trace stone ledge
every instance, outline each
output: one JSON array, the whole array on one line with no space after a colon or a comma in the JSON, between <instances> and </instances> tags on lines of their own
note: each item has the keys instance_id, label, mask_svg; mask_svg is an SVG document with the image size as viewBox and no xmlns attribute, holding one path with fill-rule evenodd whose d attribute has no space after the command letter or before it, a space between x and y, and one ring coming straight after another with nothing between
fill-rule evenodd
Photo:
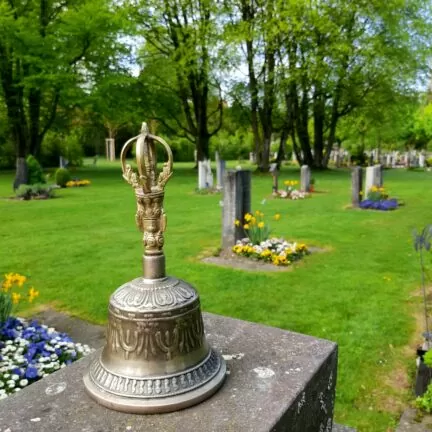
<instances>
[{"instance_id":1,"label":"stone ledge","mask_svg":"<svg viewBox=\"0 0 432 432\"><path fill-rule=\"evenodd\" d=\"M207 401L188 409L171 414L141 416L120 413L103 408L87 396L81 378L95 354L53 374L25 390L1 402L0 419L1 431L20 432L74 431L87 432L138 432L151 430L163 432L189 432L193 431L226 432L284 432L331 432L332 426L337 357L337 347L335 343L283 330L209 314L203 314L208 341L226 357L229 370L225 384L219 392ZM340 432L345 429L333 429Z\"/></svg>"}]
</instances>

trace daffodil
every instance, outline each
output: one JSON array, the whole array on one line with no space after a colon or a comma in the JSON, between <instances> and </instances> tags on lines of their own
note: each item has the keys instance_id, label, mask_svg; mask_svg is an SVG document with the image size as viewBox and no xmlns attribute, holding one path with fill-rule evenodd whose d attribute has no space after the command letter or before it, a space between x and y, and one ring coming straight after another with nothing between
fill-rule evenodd
<instances>
[{"instance_id":1,"label":"daffodil","mask_svg":"<svg viewBox=\"0 0 432 432\"><path fill-rule=\"evenodd\" d=\"M236 227L237 226L240 226L240 222L237 218L234 223Z\"/></svg>"},{"instance_id":2,"label":"daffodil","mask_svg":"<svg viewBox=\"0 0 432 432\"><path fill-rule=\"evenodd\" d=\"M248 222L252 219L253 216L249 213L246 213L244 217L245 221Z\"/></svg>"},{"instance_id":3,"label":"daffodil","mask_svg":"<svg viewBox=\"0 0 432 432\"><path fill-rule=\"evenodd\" d=\"M279 213L276 213L274 216L274 220L276 221L280 220L281 216Z\"/></svg>"},{"instance_id":4,"label":"daffodil","mask_svg":"<svg viewBox=\"0 0 432 432\"><path fill-rule=\"evenodd\" d=\"M249 224L244 224L243 227L246 231L247 230L249 229Z\"/></svg>"},{"instance_id":5,"label":"daffodil","mask_svg":"<svg viewBox=\"0 0 432 432\"><path fill-rule=\"evenodd\" d=\"M265 225L263 221L262 221L258 223L258 228L264 228Z\"/></svg>"},{"instance_id":6,"label":"daffodil","mask_svg":"<svg viewBox=\"0 0 432 432\"><path fill-rule=\"evenodd\" d=\"M21 298L21 294L19 293L14 293L16 292L12 293L11 297L12 299L12 303L14 304L18 304Z\"/></svg>"}]
</instances>

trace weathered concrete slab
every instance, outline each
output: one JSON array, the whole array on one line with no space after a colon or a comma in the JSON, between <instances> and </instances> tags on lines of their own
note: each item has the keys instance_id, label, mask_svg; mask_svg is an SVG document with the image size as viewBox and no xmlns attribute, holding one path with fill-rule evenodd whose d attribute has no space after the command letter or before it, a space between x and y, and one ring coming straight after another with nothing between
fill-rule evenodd
<instances>
[{"instance_id":1,"label":"weathered concrete slab","mask_svg":"<svg viewBox=\"0 0 432 432\"><path fill-rule=\"evenodd\" d=\"M402 416L399 424L395 432L430 432L432 429L432 416L430 415L418 416L415 409L410 408L405 411Z\"/></svg>"},{"instance_id":2,"label":"weathered concrete slab","mask_svg":"<svg viewBox=\"0 0 432 432\"><path fill-rule=\"evenodd\" d=\"M208 400L194 407L171 414L142 416L119 413L100 406L85 394L82 377L91 360L91 356L55 373L0 403L0 430L14 432L52 432L59 431L102 432L149 431L172 432L211 431L280 432L331 432L332 424L336 378L337 346L332 342L273 328L209 314L204 314L207 337L212 345L224 354L229 370L225 384L219 392Z\"/></svg>"},{"instance_id":3,"label":"weathered concrete slab","mask_svg":"<svg viewBox=\"0 0 432 432\"><path fill-rule=\"evenodd\" d=\"M335 424L334 424L331 432L356 432L356 429L346 426Z\"/></svg>"}]
</instances>

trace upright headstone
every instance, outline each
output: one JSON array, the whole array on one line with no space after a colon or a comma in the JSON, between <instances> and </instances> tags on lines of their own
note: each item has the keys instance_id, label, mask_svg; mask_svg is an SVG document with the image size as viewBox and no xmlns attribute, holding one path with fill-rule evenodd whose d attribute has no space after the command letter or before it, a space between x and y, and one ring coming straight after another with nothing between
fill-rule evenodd
<instances>
[{"instance_id":1,"label":"upright headstone","mask_svg":"<svg viewBox=\"0 0 432 432\"><path fill-rule=\"evenodd\" d=\"M366 172L365 193L365 197L369 191L372 187L372 186L381 187L383 186L382 165L374 165L374 166L366 168Z\"/></svg>"},{"instance_id":2,"label":"upright headstone","mask_svg":"<svg viewBox=\"0 0 432 432\"><path fill-rule=\"evenodd\" d=\"M224 183L224 177L226 165L225 160L220 159L218 158L216 162L216 171L217 183L216 187L219 189L223 189Z\"/></svg>"},{"instance_id":3,"label":"upright headstone","mask_svg":"<svg viewBox=\"0 0 432 432\"><path fill-rule=\"evenodd\" d=\"M249 162L253 164L257 163L256 162L256 154L254 152L250 152L249 155Z\"/></svg>"},{"instance_id":4,"label":"upright headstone","mask_svg":"<svg viewBox=\"0 0 432 432\"><path fill-rule=\"evenodd\" d=\"M426 164L425 161L426 163L426 158L424 153L420 153L419 156L419 166L420 168L424 168Z\"/></svg>"},{"instance_id":5,"label":"upright headstone","mask_svg":"<svg viewBox=\"0 0 432 432\"><path fill-rule=\"evenodd\" d=\"M250 212L251 208L251 172L244 170L238 170L236 171L226 171L224 181L223 209L222 222L222 247L225 249L231 248L239 240L246 237L242 225L245 214ZM242 221L239 226L235 225L236 220Z\"/></svg>"},{"instance_id":6,"label":"upright headstone","mask_svg":"<svg viewBox=\"0 0 432 432\"><path fill-rule=\"evenodd\" d=\"M198 189L204 189L206 188L207 168L206 161L198 161Z\"/></svg>"},{"instance_id":7,"label":"upright headstone","mask_svg":"<svg viewBox=\"0 0 432 432\"><path fill-rule=\"evenodd\" d=\"M272 186L272 191L273 195L276 195L278 191L278 170L277 163L271 163L270 165L269 172L271 173L273 181Z\"/></svg>"},{"instance_id":8,"label":"upright headstone","mask_svg":"<svg viewBox=\"0 0 432 432\"><path fill-rule=\"evenodd\" d=\"M311 178L311 171L309 166L305 165L304 164L301 168L301 179L300 190L303 192L309 192L310 188Z\"/></svg>"},{"instance_id":9,"label":"upright headstone","mask_svg":"<svg viewBox=\"0 0 432 432\"><path fill-rule=\"evenodd\" d=\"M363 179L363 170L362 168L357 166L353 168L352 173L352 185L351 189L352 193L352 206L355 207L359 207L360 203L362 199Z\"/></svg>"},{"instance_id":10,"label":"upright headstone","mask_svg":"<svg viewBox=\"0 0 432 432\"><path fill-rule=\"evenodd\" d=\"M392 159L392 154L388 153L386 156L386 167L392 167L393 164Z\"/></svg>"},{"instance_id":11,"label":"upright headstone","mask_svg":"<svg viewBox=\"0 0 432 432\"><path fill-rule=\"evenodd\" d=\"M106 152L106 156L107 160L111 161L115 161L115 140L112 138L107 138L106 140L105 138Z\"/></svg>"},{"instance_id":12,"label":"upright headstone","mask_svg":"<svg viewBox=\"0 0 432 432\"><path fill-rule=\"evenodd\" d=\"M196 149L195 151L194 149L194 161L196 165L197 161L197 154L198 154Z\"/></svg>"},{"instance_id":13,"label":"upright headstone","mask_svg":"<svg viewBox=\"0 0 432 432\"><path fill-rule=\"evenodd\" d=\"M213 188L213 174L211 168L211 160L209 159L208 158L205 162L206 169L205 174L206 172L205 184L206 182L206 188Z\"/></svg>"}]
</instances>

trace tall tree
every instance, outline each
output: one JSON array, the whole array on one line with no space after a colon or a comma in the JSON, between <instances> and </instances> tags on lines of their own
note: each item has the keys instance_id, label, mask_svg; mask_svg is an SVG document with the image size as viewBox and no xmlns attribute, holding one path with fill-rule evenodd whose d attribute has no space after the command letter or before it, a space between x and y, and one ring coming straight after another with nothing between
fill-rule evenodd
<instances>
[{"instance_id":1,"label":"tall tree","mask_svg":"<svg viewBox=\"0 0 432 432\"><path fill-rule=\"evenodd\" d=\"M217 75L217 51L220 47L217 37L218 28L217 17L217 2L210 0L142 0L136 10L137 21L140 32L146 42L143 74L146 74L146 65L157 63L172 72L174 80L168 76L168 82L164 79L165 75L161 69L159 74L153 75L153 82L176 97L181 108L181 113L171 110L169 118L157 117L159 121L170 129L176 129L195 142L199 161L209 157L209 142L211 137L218 132L222 124L223 112L222 90ZM216 99L216 107L211 108Z\"/></svg>"},{"instance_id":2,"label":"tall tree","mask_svg":"<svg viewBox=\"0 0 432 432\"><path fill-rule=\"evenodd\" d=\"M62 95L74 86L91 87L96 69L108 67L116 58L112 48L118 46L117 39L119 27L118 20L112 6L106 0L66 0L59 2L48 0L27 1L21 0L0 0L0 80L10 128L16 149L17 159L17 169L14 187L26 182L26 157L29 153L36 156L40 153L41 144L48 130L52 127Z\"/></svg>"}]
</instances>

